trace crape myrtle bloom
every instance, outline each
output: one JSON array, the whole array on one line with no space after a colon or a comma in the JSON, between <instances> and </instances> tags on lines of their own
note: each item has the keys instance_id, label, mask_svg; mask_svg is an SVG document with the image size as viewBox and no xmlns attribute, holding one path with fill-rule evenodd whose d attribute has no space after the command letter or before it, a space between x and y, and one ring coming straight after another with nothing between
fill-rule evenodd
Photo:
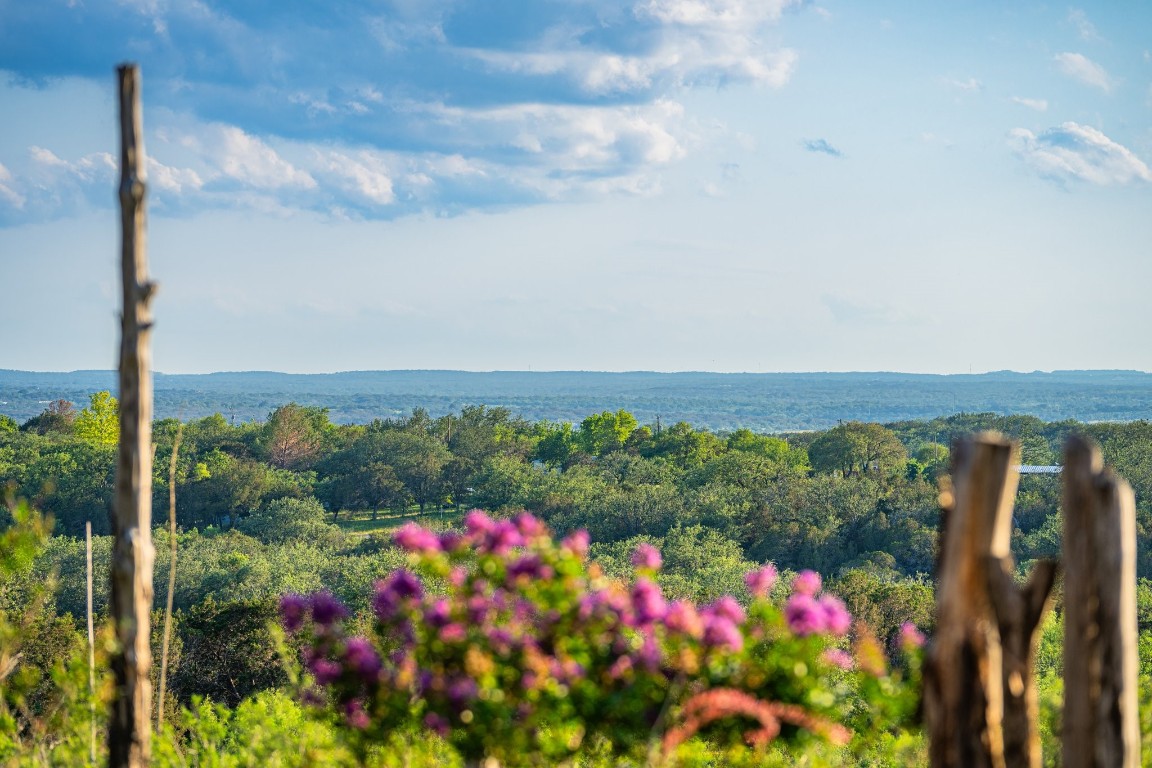
<instances>
[{"instance_id":1,"label":"crape myrtle bloom","mask_svg":"<svg viewBox=\"0 0 1152 768\"><path fill-rule=\"evenodd\" d=\"M303 625L309 602L303 595L289 593L283 596L280 601L279 610L282 626L286 632L293 633L299 630Z\"/></svg>"},{"instance_id":2,"label":"crape myrtle bloom","mask_svg":"<svg viewBox=\"0 0 1152 768\"><path fill-rule=\"evenodd\" d=\"M658 585L646 578L639 578L633 588L632 593L633 609L638 622L643 625L647 625L664 618L667 610L667 604Z\"/></svg>"},{"instance_id":3,"label":"crape myrtle bloom","mask_svg":"<svg viewBox=\"0 0 1152 768\"><path fill-rule=\"evenodd\" d=\"M851 670L854 666L854 661L851 655L842 649L836 648L829 648L823 654L824 660L835 666L845 670Z\"/></svg>"},{"instance_id":4,"label":"crape myrtle bloom","mask_svg":"<svg viewBox=\"0 0 1152 768\"><path fill-rule=\"evenodd\" d=\"M386 580L376 582L376 593L373 600L373 608L376 615L381 621L390 621L394 619L404 603L410 600L414 601L423 596L423 588L417 577L409 571L402 569L397 569Z\"/></svg>"},{"instance_id":5,"label":"crape myrtle bloom","mask_svg":"<svg viewBox=\"0 0 1152 768\"><path fill-rule=\"evenodd\" d=\"M572 533L561 541L561 547L568 550L582 559L586 558L590 544L590 536L586 530L581 529Z\"/></svg>"},{"instance_id":6,"label":"crape myrtle bloom","mask_svg":"<svg viewBox=\"0 0 1152 768\"><path fill-rule=\"evenodd\" d=\"M370 719L364 709L362 703L358 700L352 700L344 704L343 708L346 721L350 726L359 730L363 730L369 727L370 723Z\"/></svg>"},{"instance_id":7,"label":"crape myrtle bloom","mask_svg":"<svg viewBox=\"0 0 1152 768\"><path fill-rule=\"evenodd\" d=\"M825 610L810 594L803 592L797 592L790 597L785 606L785 617L791 631L798 636L805 636L822 633L827 627L827 616Z\"/></svg>"},{"instance_id":8,"label":"crape myrtle bloom","mask_svg":"<svg viewBox=\"0 0 1152 768\"><path fill-rule=\"evenodd\" d=\"M326 628L348 616L348 609L332 593L325 591L314 593L310 599L312 619L318 626Z\"/></svg>"},{"instance_id":9,"label":"crape myrtle bloom","mask_svg":"<svg viewBox=\"0 0 1152 768\"><path fill-rule=\"evenodd\" d=\"M439 536L413 522L408 522L399 528L393 535L394 542L401 548L411 552L429 554L442 551L442 543Z\"/></svg>"},{"instance_id":10,"label":"crape myrtle bloom","mask_svg":"<svg viewBox=\"0 0 1152 768\"><path fill-rule=\"evenodd\" d=\"M526 511L521 513L514 518L514 522L521 535L526 539L534 538L546 535L548 531L544 523Z\"/></svg>"},{"instance_id":11,"label":"crape myrtle bloom","mask_svg":"<svg viewBox=\"0 0 1152 768\"><path fill-rule=\"evenodd\" d=\"M477 509L472 509L465 515L464 522L467 533L471 538L476 539L486 535L492 528L494 524L492 520L484 511Z\"/></svg>"},{"instance_id":12,"label":"crape myrtle bloom","mask_svg":"<svg viewBox=\"0 0 1152 768\"><path fill-rule=\"evenodd\" d=\"M662 564L662 559L659 551L649 543L643 542L637 546L632 556L631 561L634 566L639 569L658 570Z\"/></svg>"},{"instance_id":13,"label":"crape myrtle bloom","mask_svg":"<svg viewBox=\"0 0 1152 768\"><path fill-rule=\"evenodd\" d=\"M843 602L837 597L825 594L819 599L819 606L823 610L826 630L836 636L844 636L851 627L852 618Z\"/></svg>"},{"instance_id":14,"label":"crape myrtle bloom","mask_svg":"<svg viewBox=\"0 0 1152 768\"><path fill-rule=\"evenodd\" d=\"M815 595L820 591L822 584L822 580L820 574L811 570L804 570L797 574L792 583L792 588L795 593L811 596Z\"/></svg>"},{"instance_id":15,"label":"crape myrtle bloom","mask_svg":"<svg viewBox=\"0 0 1152 768\"><path fill-rule=\"evenodd\" d=\"M676 600L668 608L664 616L665 625L668 629L694 639L700 639L704 633L704 623L692 602L680 600Z\"/></svg>"},{"instance_id":16,"label":"crape myrtle bloom","mask_svg":"<svg viewBox=\"0 0 1152 768\"><path fill-rule=\"evenodd\" d=\"M703 617L703 640L706 645L716 648L726 648L737 652L743 649L744 643L743 635L739 627L727 616L718 613L706 611Z\"/></svg>"},{"instance_id":17,"label":"crape myrtle bloom","mask_svg":"<svg viewBox=\"0 0 1152 768\"><path fill-rule=\"evenodd\" d=\"M766 598L775 584L778 576L777 570L773 564L768 564L761 568L750 572L745 575L745 583L750 593L754 596L760 598Z\"/></svg>"},{"instance_id":18,"label":"crape myrtle bloom","mask_svg":"<svg viewBox=\"0 0 1152 768\"><path fill-rule=\"evenodd\" d=\"M926 641L925 635L911 622L904 622L900 628L900 637L902 646L906 649L922 648Z\"/></svg>"},{"instance_id":19,"label":"crape myrtle bloom","mask_svg":"<svg viewBox=\"0 0 1152 768\"><path fill-rule=\"evenodd\" d=\"M481 552L487 552L499 556L504 556L512 549L524 545L524 538L514 522L508 520L499 520L492 526L485 539L479 546Z\"/></svg>"},{"instance_id":20,"label":"crape myrtle bloom","mask_svg":"<svg viewBox=\"0 0 1152 768\"><path fill-rule=\"evenodd\" d=\"M344 665L367 685L376 681L382 669L382 662L375 649L367 639L360 637L353 637L346 642L344 654Z\"/></svg>"},{"instance_id":21,"label":"crape myrtle bloom","mask_svg":"<svg viewBox=\"0 0 1152 768\"><path fill-rule=\"evenodd\" d=\"M706 608L705 612L722 616L734 623L739 624L745 621L746 615L744 610L735 599L730 596L725 595Z\"/></svg>"}]
</instances>

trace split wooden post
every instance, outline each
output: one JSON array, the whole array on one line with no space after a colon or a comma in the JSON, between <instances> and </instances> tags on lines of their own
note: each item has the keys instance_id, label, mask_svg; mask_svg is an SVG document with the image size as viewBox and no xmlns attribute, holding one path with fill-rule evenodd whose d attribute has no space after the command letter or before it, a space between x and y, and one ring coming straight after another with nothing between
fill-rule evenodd
<instances>
[{"instance_id":1,"label":"split wooden post","mask_svg":"<svg viewBox=\"0 0 1152 768\"><path fill-rule=\"evenodd\" d=\"M987 433L958 442L953 448L951 482L941 490L942 525L937 583L937 625L925 668L924 711L930 742L930 761L933 768L1007 768L1040 766L1040 751L1035 725L1035 694L1031 671L1036 632L1057 570L1053 562L1037 565L1026 587L1020 588L1013 579L1014 567L1010 552L1012 506L1018 481L1012 444L996 433Z\"/></svg>"},{"instance_id":2,"label":"split wooden post","mask_svg":"<svg viewBox=\"0 0 1152 768\"><path fill-rule=\"evenodd\" d=\"M122 302L119 378L119 414L120 432L112 531L113 535L110 606L118 648L110 660L115 682L108 735L109 767L146 766L150 760L151 657L150 636L154 550L151 537L152 461L151 433L152 401L150 334L152 323L150 301L155 287L148 279L145 239L145 156L143 148L138 66L128 64L117 67L121 142L120 171Z\"/></svg>"},{"instance_id":3,"label":"split wooden post","mask_svg":"<svg viewBox=\"0 0 1152 768\"><path fill-rule=\"evenodd\" d=\"M1063 733L1063 765L1067 768L1136 768L1140 763L1140 737L1137 706L1137 644L1135 555L1136 543L1134 494L1127 482L1104 469L1098 448L1083 438L1071 437L1066 445L1063 479L1065 587L1065 643Z\"/></svg>"}]
</instances>

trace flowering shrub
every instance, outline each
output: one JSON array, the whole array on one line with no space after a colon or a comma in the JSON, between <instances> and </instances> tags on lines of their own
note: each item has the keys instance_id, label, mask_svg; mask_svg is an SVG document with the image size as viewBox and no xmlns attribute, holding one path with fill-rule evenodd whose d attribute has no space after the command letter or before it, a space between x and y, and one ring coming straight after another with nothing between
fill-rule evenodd
<instances>
[{"instance_id":1,"label":"flowering shrub","mask_svg":"<svg viewBox=\"0 0 1152 768\"><path fill-rule=\"evenodd\" d=\"M630 585L607 579L586 558L589 542L583 531L556 543L542 523L527 513L500 521L475 510L466 516L464 532L434 533L411 523L396 531L395 542L410 553L413 570L397 570L375 586L373 637L349 636L346 609L329 593L284 596L280 610L285 629L307 637L305 662L319 690L339 710L346 725L374 737L419 723L444 737L469 761L492 757L505 765L562 760L590 744L606 745L617 754L666 754L697 732L721 745L745 742L761 747L774 738L790 744L813 737L847 742L851 726L864 726L876 716L904 718L909 712L907 687L886 672L878 643L865 641L853 656L843 649L852 619L838 598L820 594L820 576L801 572L783 611L767 599L777 577L771 565L747 574L746 582L753 599L747 609L730 596L700 608L689 601L666 601L655 579L662 560L656 548L641 544L633 558L638 578ZM426 593L419 575L447 583L445 595Z\"/></svg>"}]
</instances>

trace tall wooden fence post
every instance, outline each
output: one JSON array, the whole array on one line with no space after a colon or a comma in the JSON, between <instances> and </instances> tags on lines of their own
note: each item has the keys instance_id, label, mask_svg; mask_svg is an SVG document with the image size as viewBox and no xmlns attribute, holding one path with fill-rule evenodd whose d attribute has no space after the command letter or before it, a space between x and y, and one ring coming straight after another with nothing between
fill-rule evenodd
<instances>
[{"instance_id":1,"label":"tall wooden fence post","mask_svg":"<svg viewBox=\"0 0 1152 768\"><path fill-rule=\"evenodd\" d=\"M956 443L952 457L951 486L941 489L942 527L937 584L937 626L925 668L924 711L930 742L929 760L934 768L1009 768L1017 766L1040 766L1040 752L1035 727L1035 694L1031 671L1036 631L1044 611L1056 571L1055 563L1040 563L1023 589L1015 583L1010 547L1012 508L1018 477L1013 465L1013 445L997 434L987 433Z\"/></svg>"},{"instance_id":2,"label":"tall wooden fence post","mask_svg":"<svg viewBox=\"0 0 1152 768\"><path fill-rule=\"evenodd\" d=\"M1135 554L1136 544L1134 495L1128 483L1103 468L1099 450L1084 438L1072 437L1065 448L1064 485L1065 642L1063 734L1063 765L1067 768L1134 768L1140 764L1140 738L1137 706L1137 644Z\"/></svg>"},{"instance_id":3,"label":"tall wooden fence post","mask_svg":"<svg viewBox=\"0 0 1152 768\"><path fill-rule=\"evenodd\" d=\"M151 440L152 398L150 335L152 320L149 304L155 287L148 279L145 239L145 158L142 140L139 69L134 65L117 67L121 140L119 199L121 207L122 243L122 302L119 383L120 432L113 519L113 547L110 606L118 646L111 660L115 686L111 708L108 741L110 766L146 766L150 759L151 656L150 628L154 550L151 538L152 456Z\"/></svg>"}]
</instances>

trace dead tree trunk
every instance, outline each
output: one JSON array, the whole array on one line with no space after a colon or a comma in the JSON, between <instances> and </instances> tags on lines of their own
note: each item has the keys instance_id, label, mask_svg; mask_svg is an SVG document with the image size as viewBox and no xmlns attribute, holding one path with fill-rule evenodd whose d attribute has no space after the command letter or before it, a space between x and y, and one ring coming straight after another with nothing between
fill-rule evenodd
<instances>
[{"instance_id":1,"label":"dead tree trunk","mask_svg":"<svg viewBox=\"0 0 1152 768\"><path fill-rule=\"evenodd\" d=\"M1010 552L1012 506L1019 477L1013 467L1013 445L998 435L989 433L956 443L952 458L951 487L942 488L941 501L943 519L937 580L937 627L925 669L924 712L930 743L930 761L933 768L1003 768L1039 766L1040 754L1035 727L1035 694L1031 668L1036 629L1042 616L1055 574L1055 564L1045 563L1035 569L1027 586L1020 588L1013 579L1014 567Z\"/></svg>"},{"instance_id":2,"label":"dead tree trunk","mask_svg":"<svg viewBox=\"0 0 1152 768\"><path fill-rule=\"evenodd\" d=\"M1133 491L1127 483L1103 468L1099 449L1082 438L1072 437L1066 446L1063 484L1065 585L1065 700L1063 716L1063 765L1067 768L1134 768L1140 764L1140 738L1137 706L1137 634L1135 584L1135 512Z\"/></svg>"},{"instance_id":3,"label":"dead tree trunk","mask_svg":"<svg viewBox=\"0 0 1152 768\"><path fill-rule=\"evenodd\" d=\"M149 306L154 287L148 280L145 240L145 159L142 139L138 68L134 65L118 66L121 159L120 197L122 233L122 309L119 372L120 433L114 509L110 607L118 646L111 660L115 683L111 708L108 741L110 766L146 766L150 758L151 657L150 636L154 550L151 538L152 454L151 443L152 395L150 343L151 315Z\"/></svg>"}]
</instances>

